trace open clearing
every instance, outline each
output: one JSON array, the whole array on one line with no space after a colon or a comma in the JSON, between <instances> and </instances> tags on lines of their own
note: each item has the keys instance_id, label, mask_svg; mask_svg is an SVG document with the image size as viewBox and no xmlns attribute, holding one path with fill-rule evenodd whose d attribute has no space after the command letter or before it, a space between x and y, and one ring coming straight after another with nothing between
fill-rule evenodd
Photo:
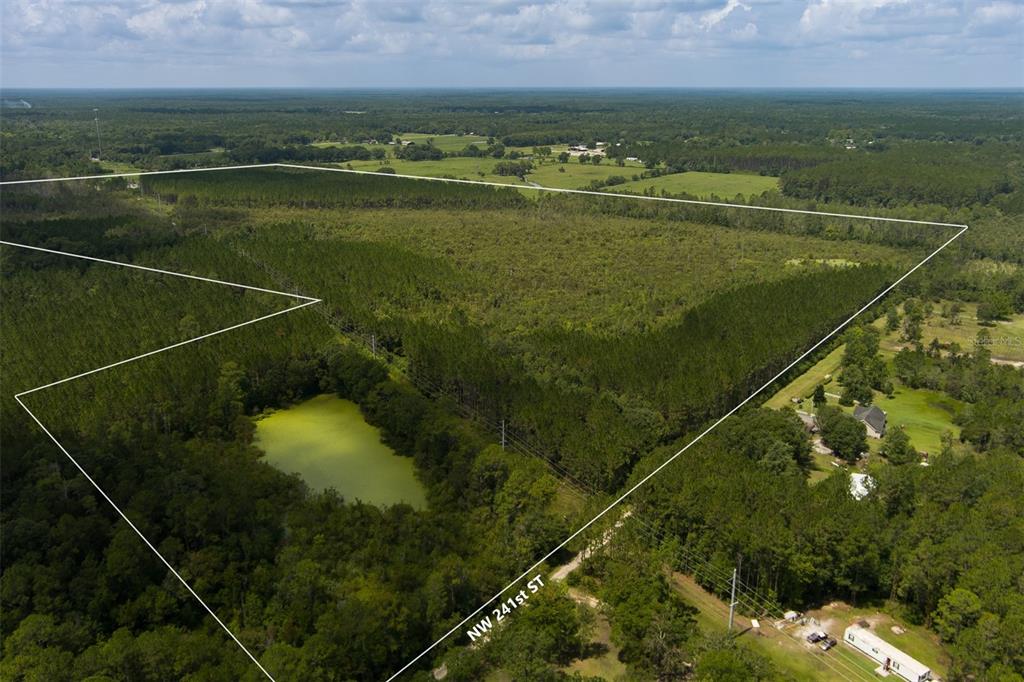
<instances>
[{"instance_id":1,"label":"open clearing","mask_svg":"<svg viewBox=\"0 0 1024 682\"><path fill-rule=\"evenodd\" d=\"M912 624L896 618L882 608L872 607L855 607L842 602L833 602L819 609L808 611L806 615L817 619L830 633L839 638L848 626L863 621L868 622L872 632L882 639L899 648L912 657L929 666L934 674L941 678L945 678L949 660L936 635L922 626ZM903 634L897 634L892 630L894 626L903 630ZM867 661L867 657L856 654Z\"/></svg>"},{"instance_id":2,"label":"open clearing","mask_svg":"<svg viewBox=\"0 0 1024 682\"><path fill-rule=\"evenodd\" d=\"M778 190L778 177L733 173L720 173L689 171L629 182L611 187L608 191L636 192L641 193L652 190L657 194L686 194L703 198L715 196L729 199L738 195L746 196L758 195L766 191Z\"/></svg>"},{"instance_id":3,"label":"open clearing","mask_svg":"<svg viewBox=\"0 0 1024 682\"><path fill-rule=\"evenodd\" d=\"M389 167L399 174L415 176L464 179L511 184L535 184L545 187L565 189L579 189L589 187L592 181L604 181L613 176L630 177L641 170L642 166L621 167L607 163L596 165L590 163L582 164L574 160L565 164L550 162L535 165L533 171L527 175L525 181L515 176L502 176L494 173L495 166L504 160L488 157L449 157L438 160L411 161L389 157L386 164L375 160L348 162L340 165L357 170L377 171L384 167Z\"/></svg>"},{"instance_id":4,"label":"open clearing","mask_svg":"<svg viewBox=\"0 0 1024 682\"><path fill-rule=\"evenodd\" d=\"M737 642L769 658L780 672L799 682L835 680L840 672L848 679L869 681L875 679L871 668L856 660L854 652L844 651L842 647L837 647L828 652L823 651L776 629L769 619L762 619L760 629L754 630L749 619L738 614L735 618ZM728 605L701 587L689 576L673 572L671 583L687 602L698 609L697 620L700 627L707 631L725 632L728 619Z\"/></svg>"},{"instance_id":5,"label":"open clearing","mask_svg":"<svg viewBox=\"0 0 1024 682\"><path fill-rule=\"evenodd\" d=\"M926 345L936 338L943 344L957 343L963 352L973 352L977 335L982 329L987 330L992 339L992 344L988 347L993 359L1011 362L1024 362L1024 315L1015 315L1009 319L986 324L980 323L977 318L977 304L969 303L963 304L959 324L953 324L939 313L949 301L941 301L932 305L934 313L927 318L922 326L922 342ZM881 344L882 349L897 352L907 344L899 338L899 331L884 335Z\"/></svg>"}]
</instances>

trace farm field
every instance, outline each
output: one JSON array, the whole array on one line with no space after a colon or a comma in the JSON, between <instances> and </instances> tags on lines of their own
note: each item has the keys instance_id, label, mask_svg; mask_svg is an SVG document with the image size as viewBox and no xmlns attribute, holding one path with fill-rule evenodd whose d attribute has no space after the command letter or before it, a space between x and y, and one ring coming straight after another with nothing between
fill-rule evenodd
<instances>
[{"instance_id":1,"label":"farm field","mask_svg":"<svg viewBox=\"0 0 1024 682\"><path fill-rule=\"evenodd\" d=\"M778 190L779 179L776 177L735 173L718 173L691 171L628 182L610 187L605 191L643 193L652 191L656 194L686 194L703 198L714 196L723 199L730 199L738 196L747 196L758 195L766 191Z\"/></svg>"},{"instance_id":2,"label":"farm field","mask_svg":"<svg viewBox=\"0 0 1024 682\"><path fill-rule=\"evenodd\" d=\"M488 136L474 135L439 134L419 132L396 133L395 138L419 144L425 144L429 139L434 146L445 152L456 152L471 144L479 146L487 146Z\"/></svg>"}]
</instances>

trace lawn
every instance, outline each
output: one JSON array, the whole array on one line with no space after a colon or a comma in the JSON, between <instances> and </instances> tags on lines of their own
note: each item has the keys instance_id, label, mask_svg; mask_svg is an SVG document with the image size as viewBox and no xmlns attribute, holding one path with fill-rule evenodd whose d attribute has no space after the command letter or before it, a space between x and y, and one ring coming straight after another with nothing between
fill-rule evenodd
<instances>
[{"instance_id":1,"label":"lawn","mask_svg":"<svg viewBox=\"0 0 1024 682\"><path fill-rule=\"evenodd\" d=\"M794 379L765 402L764 407L779 409L787 406L794 407L799 407L790 401L794 397L802 399L810 397L818 383L826 384L826 391L836 392L835 378L838 374L843 352L845 346L839 346L814 365L810 369ZM809 411L809 405L802 408Z\"/></svg>"},{"instance_id":2,"label":"lawn","mask_svg":"<svg viewBox=\"0 0 1024 682\"><path fill-rule=\"evenodd\" d=\"M874 403L888 414L888 429L902 425L916 450L935 454L942 449L941 436L946 431L952 432L954 438L959 438L960 428L951 421L957 411L963 408L964 404L940 392L927 389L911 389L898 385L892 398L877 394Z\"/></svg>"},{"instance_id":3,"label":"lawn","mask_svg":"<svg viewBox=\"0 0 1024 682\"><path fill-rule=\"evenodd\" d=\"M683 193L704 198L715 196L728 199L738 195L749 196L778 188L778 177L733 173L716 173L691 171L628 182L608 189L607 191L618 191L640 193L651 190L658 194L679 194Z\"/></svg>"}]
</instances>

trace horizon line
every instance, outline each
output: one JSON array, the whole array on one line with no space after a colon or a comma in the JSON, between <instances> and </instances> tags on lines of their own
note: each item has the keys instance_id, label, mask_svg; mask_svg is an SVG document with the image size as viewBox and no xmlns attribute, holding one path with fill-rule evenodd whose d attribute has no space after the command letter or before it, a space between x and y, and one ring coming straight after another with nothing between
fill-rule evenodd
<instances>
[{"instance_id":1,"label":"horizon line","mask_svg":"<svg viewBox=\"0 0 1024 682\"><path fill-rule=\"evenodd\" d=\"M962 92L990 92L995 91L1024 93L1024 85L958 85L936 86L896 85L848 85L844 86L820 85L597 85L590 86L572 85L339 85L185 85L145 86L138 85L112 86L100 85L76 86L2 85L0 93L13 90L28 91L74 91L83 92L106 91L196 91L219 90L272 91L365 91L369 92L412 91L544 91L552 90L569 91L678 91L806 91L829 92L868 91Z\"/></svg>"}]
</instances>

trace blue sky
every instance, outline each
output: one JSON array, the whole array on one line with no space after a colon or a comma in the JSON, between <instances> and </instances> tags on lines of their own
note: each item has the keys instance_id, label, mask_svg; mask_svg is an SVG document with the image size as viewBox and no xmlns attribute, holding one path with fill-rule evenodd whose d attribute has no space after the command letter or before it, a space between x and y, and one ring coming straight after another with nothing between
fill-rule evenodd
<instances>
[{"instance_id":1,"label":"blue sky","mask_svg":"<svg viewBox=\"0 0 1024 682\"><path fill-rule=\"evenodd\" d=\"M740 87L1024 87L1024 0L627 0L530 2L517 0L404 2L400 0L2 0L0 84L5 87L157 87L280 86L360 87L591 86Z\"/></svg>"}]
</instances>

